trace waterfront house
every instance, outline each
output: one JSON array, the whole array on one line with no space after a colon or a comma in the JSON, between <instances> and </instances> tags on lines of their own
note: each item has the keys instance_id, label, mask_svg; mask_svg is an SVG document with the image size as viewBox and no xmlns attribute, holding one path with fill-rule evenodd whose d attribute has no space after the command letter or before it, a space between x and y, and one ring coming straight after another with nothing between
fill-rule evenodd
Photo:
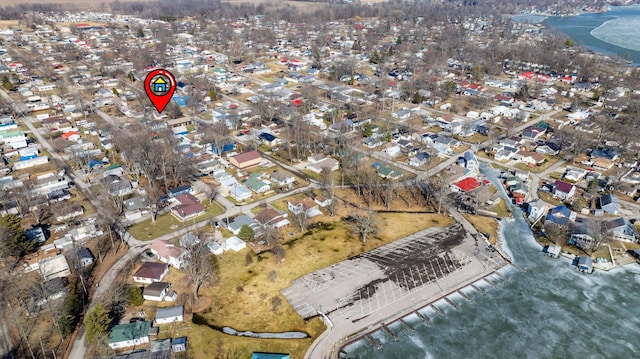
<instances>
[{"instance_id":1,"label":"waterfront house","mask_svg":"<svg viewBox=\"0 0 640 359\"><path fill-rule=\"evenodd\" d=\"M551 209L549 211L545 217L545 222L550 221L553 223L561 225L566 225L576 217L575 213L571 212L566 206L562 205L563 206L558 206Z\"/></svg>"},{"instance_id":2,"label":"waterfront house","mask_svg":"<svg viewBox=\"0 0 640 359\"><path fill-rule=\"evenodd\" d=\"M593 263L592 258L584 256L580 256L582 257L577 257L574 261L577 270L586 273L592 273L593 271Z\"/></svg>"},{"instance_id":3,"label":"waterfront house","mask_svg":"<svg viewBox=\"0 0 640 359\"><path fill-rule=\"evenodd\" d=\"M626 218L621 217L604 223L604 229L614 240L618 240L636 243L638 240L638 234L634 227Z\"/></svg>"},{"instance_id":4,"label":"waterfront house","mask_svg":"<svg viewBox=\"0 0 640 359\"><path fill-rule=\"evenodd\" d=\"M556 258L559 257L561 251L561 247L556 245L545 246L546 252L544 252L546 255L552 258Z\"/></svg>"}]
</instances>

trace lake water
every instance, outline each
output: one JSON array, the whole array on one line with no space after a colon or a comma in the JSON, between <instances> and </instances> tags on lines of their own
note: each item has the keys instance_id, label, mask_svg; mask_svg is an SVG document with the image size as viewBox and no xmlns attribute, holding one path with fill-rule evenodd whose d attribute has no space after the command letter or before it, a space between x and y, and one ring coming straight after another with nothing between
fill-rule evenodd
<instances>
[{"instance_id":1,"label":"lake water","mask_svg":"<svg viewBox=\"0 0 640 359\"><path fill-rule=\"evenodd\" d=\"M381 330L372 335L384 344L379 352L367 340L361 340L345 348L349 358L421 359L426 358L625 358L640 357L640 341L636 340L640 332L640 297L635 292L640 283L640 265L632 265L609 272L596 271L590 275L577 272L566 258L552 259L540 254L540 246L535 242L527 224L520 214L514 220L503 221L502 232L504 246L514 259L514 263L526 269L524 273L513 269L505 274L508 280L495 280L497 287L483 286L486 295L470 288L464 291L474 299L470 303L461 297L454 300L460 305L457 310L444 302L437 305L446 312L442 318L429 310L420 311L430 319L429 326L414 315L407 318L415 333L399 324L390 325L390 329L401 338L395 343ZM495 183L495 171L486 174ZM514 214L520 210L514 207Z\"/></svg>"},{"instance_id":2,"label":"lake water","mask_svg":"<svg viewBox=\"0 0 640 359\"><path fill-rule=\"evenodd\" d=\"M547 26L560 32L574 40L574 42L590 50L610 56L614 55L631 60L636 64L640 64L640 5L630 6L612 7L610 11L603 13L587 13L576 16L558 17L549 17L543 20ZM520 21L527 21L534 23L542 18L538 16L519 16L514 19Z\"/></svg>"}]
</instances>

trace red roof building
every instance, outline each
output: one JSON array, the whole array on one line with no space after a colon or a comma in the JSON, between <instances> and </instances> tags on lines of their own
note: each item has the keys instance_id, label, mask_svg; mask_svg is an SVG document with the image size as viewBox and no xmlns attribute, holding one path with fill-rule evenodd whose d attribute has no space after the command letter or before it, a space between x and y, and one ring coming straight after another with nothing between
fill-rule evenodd
<instances>
[{"instance_id":1,"label":"red roof building","mask_svg":"<svg viewBox=\"0 0 640 359\"><path fill-rule=\"evenodd\" d=\"M479 182L478 182L476 178L472 177L467 177L453 184L452 187L455 190L459 192L469 192L474 190L482 186L483 185Z\"/></svg>"},{"instance_id":2,"label":"red roof building","mask_svg":"<svg viewBox=\"0 0 640 359\"><path fill-rule=\"evenodd\" d=\"M259 152L255 151L244 152L246 153L239 154L230 158L229 161L231 164L240 169L242 169L258 165L260 164L262 160L261 156Z\"/></svg>"}]
</instances>

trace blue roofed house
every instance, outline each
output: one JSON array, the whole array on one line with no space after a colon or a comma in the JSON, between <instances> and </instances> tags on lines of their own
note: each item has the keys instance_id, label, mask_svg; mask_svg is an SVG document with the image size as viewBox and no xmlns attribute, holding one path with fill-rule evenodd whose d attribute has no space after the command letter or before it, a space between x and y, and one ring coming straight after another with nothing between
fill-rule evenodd
<instances>
[{"instance_id":1,"label":"blue roofed house","mask_svg":"<svg viewBox=\"0 0 640 359\"><path fill-rule=\"evenodd\" d=\"M567 225L575 216L566 206L562 205L562 206L555 207L549 210L545 218L545 222L550 221L553 223L563 225Z\"/></svg>"},{"instance_id":2,"label":"blue roofed house","mask_svg":"<svg viewBox=\"0 0 640 359\"><path fill-rule=\"evenodd\" d=\"M607 195L600 196L597 201L598 207L607 213L612 214L617 214L620 209L620 204L618 199L614 195L610 194L605 194Z\"/></svg>"},{"instance_id":3,"label":"blue roofed house","mask_svg":"<svg viewBox=\"0 0 640 359\"><path fill-rule=\"evenodd\" d=\"M279 145L283 141L274 135L270 133L266 132L263 132L258 135L258 138L262 144L264 144L270 147L273 147Z\"/></svg>"}]
</instances>

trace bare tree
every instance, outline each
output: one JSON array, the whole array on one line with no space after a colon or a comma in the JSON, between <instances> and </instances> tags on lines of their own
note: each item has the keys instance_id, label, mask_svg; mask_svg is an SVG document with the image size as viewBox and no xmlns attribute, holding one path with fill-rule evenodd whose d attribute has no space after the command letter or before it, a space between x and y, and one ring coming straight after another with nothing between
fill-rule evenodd
<instances>
[{"instance_id":1,"label":"bare tree","mask_svg":"<svg viewBox=\"0 0 640 359\"><path fill-rule=\"evenodd\" d=\"M586 249L590 250L592 254L598 250L602 244L605 238L605 231L602 225L602 221L590 220L587 225L587 232L592 239L588 249L587 247Z\"/></svg>"},{"instance_id":2,"label":"bare tree","mask_svg":"<svg viewBox=\"0 0 640 359\"><path fill-rule=\"evenodd\" d=\"M351 225L351 232L359 237L359 238L362 243L366 243L368 237L377 234L379 230L376 223L376 216L375 212L371 211L367 211L364 215L358 214L352 216L348 219Z\"/></svg>"},{"instance_id":3,"label":"bare tree","mask_svg":"<svg viewBox=\"0 0 640 359\"><path fill-rule=\"evenodd\" d=\"M566 224L561 224L550 221L544 223L544 227L547 237L555 244L560 244L566 242L569 237L571 233L570 225Z\"/></svg>"},{"instance_id":4,"label":"bare tree","mask_svg":"<svg viewBox=\"0 0 640 359\"><path fill-rule=\"evenodd\" d=\"M188 279L193 286L193 294L195 299L198 299L198 291L203 284L215 282L217 278L216 273L217 273L218 265L217 258L211 254L205 242L198 242L186 248L185 257L185 262L184 271Z\"/></svg>"},{"instance_id":5,"label":"bare tree","mask_svg":"<svg viewBox=\"0 0 640 359\"><path fill-rule=\"evenodd\" d=\"M299 226L300 231L305 231L309 223L309 217L304 209L299 212L300 213L294 214L293 218L294 222Z\"/></svg>"},{"instance_id":6,"label":"bare tree","mask_svg":"<svg viewBox=\"0 0 640 359\"><path fill-rule=\"evenodd\" d=\"M286 250L283 246L279 244L275 244L272 248L271 251L276 259L276 263L278 264L282 263L283 260L286 254Z\"/></svg>"}]
</instances>

